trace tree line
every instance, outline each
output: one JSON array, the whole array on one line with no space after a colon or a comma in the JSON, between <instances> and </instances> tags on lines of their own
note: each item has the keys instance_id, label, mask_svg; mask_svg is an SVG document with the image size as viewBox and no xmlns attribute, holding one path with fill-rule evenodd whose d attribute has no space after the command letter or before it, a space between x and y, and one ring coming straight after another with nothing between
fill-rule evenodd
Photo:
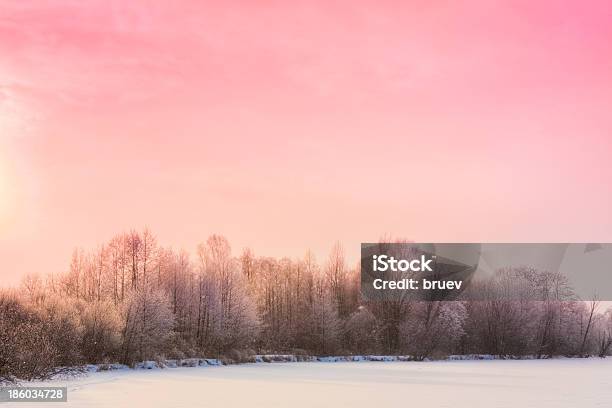
<instances>
[{"instance_id":1,"label":"tree line","mask_svg":"<svg viewBox=\"0 0 612 408\"><path fill-rule=\"evenodd\" d=\"M151 231L121 233L93 251L75 250L67 272L57 275L27 276L19 289L0 291L0 378L43 378L61 367L71 367L86 363L120 362L131 365L138 361L199 356L221 357L229 361L247 361L253 354L284 353L327 355L336 354L406 354L417 360L455 354L487 354L512 357L530 356L534 357L608 355L612 344L612 313L600 311L598 302L570 301L570 288L559 289L559 281L542 279L548 273L522 268L500 271L479 290L507 289L508 276L522 291L547 290L550 295L540 301L499 299L476 301L417 301L406 299L367 302L360 297L360 267L347 265L341 244L334 245L327 260L320 265L310 252L301 259L257 257L247 248L238 255L232 254L229 242L223 236L213 235L198 246L194 255L161 246Z\"/></svg>"}]
</instances>

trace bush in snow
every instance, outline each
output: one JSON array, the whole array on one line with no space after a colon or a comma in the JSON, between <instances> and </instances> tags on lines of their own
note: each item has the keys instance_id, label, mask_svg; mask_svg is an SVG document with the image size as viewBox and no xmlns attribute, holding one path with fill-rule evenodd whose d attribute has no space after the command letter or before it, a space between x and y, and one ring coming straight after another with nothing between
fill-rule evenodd
<instances>
[{"instance_id":1,"label":"bush in snow","mask_svg":"<svg viewBox=\"0 0 612 408\"><path fill-rule=\"evenodd\" d=\"M34 312L19 302L15 296L0 293L0 382L10 382L17 378L25 380L46 378L54 373L54 368L57 364L59 353L52 340L48 335L49 329L49 323L41 320Z\"/></svg>"},{"instance_id":2,"label":"bush in snow","mask_svg":"<svg viewBox=\"0 0 612 408\"><path fill-rule=\"evenodd\" d=\"M120 342L120 317L114 305L108 301L96 301L91 303L82 303L80 306L80 317L82 330L81 341L81 351L86 361L93 363L97 363L105 361L109 361L115 358Z\"/></svg>"},{"instance_id":3,"label":"bush in snow","mask_svg":"<svg viewBox=\"0 0 612 408\"><path fill-rule=\"evenodd\" d=\"M161 291L145 288L133 292L124 308L122 317L123 321L121 351L122 361L126 364L132 364L136 361L142 361L153 358L157 358L164 353L173 325L173 317L168 300Z\"/></svg>"},{"instance_id":4,"label":"bush in snow","mask_svg":"<svg viewBox=\"0 0 612 408\"><path fill-rule=\"evenodd\" d=\"M417 360L422 360L436 354L450 354L464 333L463 326L467 316L466 309L462 302L450 301L446 302L438 301L414 303L411 316L400 325L400 331L403 350L412 355Z\"/></svg>"},{"instance_id":5,"label":"bush in snow","mask_svg":"<svg viewBox=\"0 0 612 408\"><path fill-rule=\"evenodd\" d=\"M348 350L354 353L369 353L374 352L378 349L379 341L379 327L376 318L370 310L364 306L359 306L357 311L350 315L345 325L345 330L346 346Z\"/></svg>"}]
</instances>

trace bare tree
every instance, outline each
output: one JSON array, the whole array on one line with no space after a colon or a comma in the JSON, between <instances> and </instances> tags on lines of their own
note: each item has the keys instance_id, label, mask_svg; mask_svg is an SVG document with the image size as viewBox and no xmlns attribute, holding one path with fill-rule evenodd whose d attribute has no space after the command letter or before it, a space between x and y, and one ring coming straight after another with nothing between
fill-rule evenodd
<instances>
[{"instance_id":1,"label":"bare tree","mask_svg":"<svg viewBox=\"0 0 612 408\"><path fill-rule=\"evenodd\" d=\"M591 329L593 325L595 316L596 316L596 312L599 306L599 301L596 300L589 302L588 311L588 315L580 348L579 355L584 355L586 351L587 343Z\"/></svg>"},{"instance_id":2,"label":"bare tree","mask_svg":"<svg viewBox=\"0 0 612 408\"><path fill-rule=\"evenodd\" d=\"M123 362L130 364L138 360L155 359L159 358L167 346L167 342L170 337L173 325L173 318L167 298L163 293L157 290L149 290L141 289L132 292L124 307L122 319L123 323L121 352Z\"/></svg>"}]
</instances>

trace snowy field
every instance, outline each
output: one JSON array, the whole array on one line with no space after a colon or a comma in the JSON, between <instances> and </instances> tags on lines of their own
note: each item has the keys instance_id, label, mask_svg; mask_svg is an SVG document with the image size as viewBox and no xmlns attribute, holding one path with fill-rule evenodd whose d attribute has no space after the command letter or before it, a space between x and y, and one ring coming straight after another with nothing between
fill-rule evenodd
<instances>
[{"instance_id":1,"label":"snowy field","mask_svg":"<svg viewBox=\"0 0 612 408\"><path fill-rule=\"evenodd\" d=\"M51 403L59 407L170 407L174 408L189 407L309 407L450 407L454 408L503 407L546 407L563 408L612 407L612 359L562 359L558 360L407 362L267 363L230 366L139 370L124 370L95 373L67 381L51 381L45 385L68 385L68 403ZM38 408L49 404L39 403L5 403L1 407Z\"/></svg>"}]
</instances>

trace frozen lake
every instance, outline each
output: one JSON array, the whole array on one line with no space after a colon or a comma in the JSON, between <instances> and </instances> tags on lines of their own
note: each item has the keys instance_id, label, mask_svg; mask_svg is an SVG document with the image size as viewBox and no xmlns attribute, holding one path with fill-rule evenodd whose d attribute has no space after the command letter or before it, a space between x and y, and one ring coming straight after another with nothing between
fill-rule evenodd
<instances>
[{"instance_id":1,"label":"frozen lake","mask_svg":"<svg viewBox=\"0 0 612 408\"><path fill-rule=\"evenodd\" d=\"M450 407L454 408L503 407L521 408L525 407L578 408L612 406L612 359L574 359L527 361L460 361L426 362L274 363L268 363L217 367L180 368L158 370L124 370L91 374L83 378L45 383L68 386L68 403L58 403L57 407L173 407L310 407ZM1 406L29 407L41 408L41 403L8 403Z\"/></svg>"}]
</instances>

